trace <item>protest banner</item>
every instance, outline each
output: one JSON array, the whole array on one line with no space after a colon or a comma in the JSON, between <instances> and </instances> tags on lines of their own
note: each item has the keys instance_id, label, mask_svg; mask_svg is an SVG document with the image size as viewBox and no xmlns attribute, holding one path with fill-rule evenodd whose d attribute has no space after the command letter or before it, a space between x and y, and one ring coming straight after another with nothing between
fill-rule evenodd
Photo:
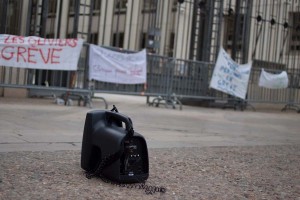
<instances>
[{"instance_id":1,"label":"protest banner","mask_svg":"<svg viewBox=\"0 0 300 200\"><path fill-rule=\"evenodd\" d=\"M90 45L89 60L89 79L94 80L113 83L126 84L139 84L146 83L147 66L146 51L145 49L139 52L135 53L122 53L113 51L94 45Z\"/></svg>"},{"instance_id":2,"label":"protest banner","mask_svg":"<svg viewBox=\"0 0 300 200\"><path fill-rule=\"evenodd\" d=\"M278 74L274 74L266 72L263 68L261 71L261 72L259 80L259 86L271 89L278 89L287 88L288 86L288 76L286 71L282 71L282 72Z\"/></svg>"},{"instance_id":3,"label":"protest banner","mask_svg":"<svg viewBox=\"0 0 300 200\"><path fill-rule=\"evenodd\" d=\"M22 68L37 69L60 70L77 70L77 65L83 43L83 39L56 39L42 38L34 36L25 37L12 35L0 34L0 66L5 66Z\"/></svg>"},{"instance_id":4,"label":"protest banner","mask_svg":"<svg viewBox=\"0 0 300 200\"><path fill-rule=\"evenodd\" d=\"M248 83L251 69L252 65L252 62L246 64L240 65L233 61L229 55L227 54L223 48L221 48L219 52L215 67L213 73L212 78L210 83L210 87L228 94L243 99L245 99L247 91Z\"/></svg>"}]
</instances>

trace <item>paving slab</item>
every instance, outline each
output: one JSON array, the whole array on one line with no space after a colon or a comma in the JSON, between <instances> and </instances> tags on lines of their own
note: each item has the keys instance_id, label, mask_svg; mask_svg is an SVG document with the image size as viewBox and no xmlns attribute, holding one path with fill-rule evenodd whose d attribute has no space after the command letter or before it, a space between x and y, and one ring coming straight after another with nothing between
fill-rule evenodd
<instances>
[{"instance_id":1,"label":"paving slab","mask_svg":"<svg viewBox=\"0 0 300 200\"><path fill-rule=\"evenodd\" d=\"M176 109L168 109L163 106L158 107L148 106L145 97L105 94L99 94L107 100L110 109L115 104L120 112L131 117L135 130L145 136L148 145L149 155L149 178L145 185L117 185L103 182L100 178L87 179L84 172L80 166L80 157L83 129L86 113L91 110L98 109L103 110L105 106L102 101L93 101L94 109L81 106L67 106L54 104L54 99L40 98L0 98L0 199L40 199L142 199L146 200L157 199L240 199L300 199L300 174L299 170L300 162L300 115L293 111L281 112L280 109L285 105L256 105L257 111L248 110L244 111L239 111L200 107L184 106L182 110ZM167 188L165 193L152 191L154 187Z\"/></svg>"},{"instance_id":2,"label":"paving slab","mask_svg":"<svg viewBox=\"0 0 300 200\"><path fill-rule=\"evenodd\" d=\"M150 175L144 186L140 184L122 185L117 185L103 182L100 178L87 179L84 172L80 167L80 151L61 151L51 152L47 151L15 152L0 152L0 199L26 200L57 199L102 199L107 200L112 199L121 200L125 199L140 200L155 200L159 199L168 200L178 199L189 200L209 199L220 200L263 199L271 200L276 199L300 200L300 174L299 170L300 160L300 145L272 145L268 146L209 147L159 148L149 149L149 163ZM165 193L152 191L154 187L167 189ZM153 194L146 194L151 190Z\"/></svg>"},{"instance_id":3,"label":"paving slab","mask_svg":"<svg viewBox=\"0 0 300 200\"><path fill-rule=\"evenodd\" d=\"M135 131L139 132L146 138L149 148L193 147L212 146L278 145L281 144L300 144L300 115L295 112L280 112L280 108L276 108L262 109L255 112L251 110L241 111L235 111L231 109L224 109L184 106L182 110L165 108L162 104L160 107L147 106L146 101L146 97L138 96L115 95L109 94L99 94L106 99L109 105L109 110L115 104L119 111L132 119ZM100 100L95 100L93 109L77 105L76 101L74 106L70 106L58 105L54 103L54 99L32 98L0 98L0 152L13 151L32 151L80 150L86 113L91 110L100 109L105 109L104 103Z\"/></svg>"}]
</instances>

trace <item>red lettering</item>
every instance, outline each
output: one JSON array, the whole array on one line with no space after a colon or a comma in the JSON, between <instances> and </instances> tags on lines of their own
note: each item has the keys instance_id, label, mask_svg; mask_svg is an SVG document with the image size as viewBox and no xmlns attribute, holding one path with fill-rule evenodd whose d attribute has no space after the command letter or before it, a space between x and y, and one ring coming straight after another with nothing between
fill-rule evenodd
<instances>
[{"instance_id":1,"label":"red lettering","mask_svg":"<svg viewBox=\"0 0 300 200\"><path fill-rule=\"evenodd\" d=\"M66 39L66 43L67 41L68 46L72 47L76 47L77 45L77 39Z\"/></svg>"},{"instance_id":2,"label":"red lettering","mask_svg":"<svg viewBox=\"0 0 300 200\"><path fill-rule=\"evenodd\" d=\"M51 54L51 64L56 64L61 63L59 61L60 56L58 55L56 55L63 50L61 49L53 48ZM57 54L55 54L56 53L57 51ZM59 60L55 60L56 59L57 59Z\"/></svg>"},{"instance_id":3,"label":"red lettering","mask_svg":"<svg viewBox=\"0 0 300 200\"><path fill-rule=\"evenodd\" d=\"M10 36L7 36L4 41L4 43L9 44L10 42L9 43Z\"/></svg>"},{"instance_id":4,"label":"red lettering","mask_svg":"<svg viewBox=\"0 0 300 200\"><path fill-rule=\"evenodd\" d=\"M37 45L41 45L39 46L44 45L45 45L45 39L41 38L39 38L37 42Z\"/></svg>"},{"instance_id":5,"label":"red lettering","mask_svg":"<svg viewBox=\"0 0 300 200\"><path fill-rule=\"evenodd\" d=\"M49 44L51 46L55 44L55 39L47 39L47 41Z\"/></svg>"},{"instance_id":6,"label":"red lettering","mask_svg":"<svg viewBox=\"0 0 300 200\"><path fill-rule=\"evenodd\" d=\"M38 49L34 48L28 48L28 63L36 63L36 60L33 60L36 54L34 53L38 51Z\"/></svg>"},{"instance_id":7,"label":"red lettering","mask_svg":"<svg viewBox=\"0 0 300 200\"><path fill-rule=\"evenodd\" d=\"M43 61L45 61L43 62L47 64L48 63L50 59L50 54L51 50L52 49L48 48L48 52L46 56L45 58L45 56L42 50L43 49L39 49L40 54L42 58Z\"/></svg>"},{"instance_id":8,"label":"red lettering","mask_svg":"<svg viewBox=\"0 0 300 200\"><path fill-rule=\"evenodd\" d=\"M58 45L61 46L66 46L66 40L64 39L59 39L58 41Z\"/></svg>"},{"instance_id":9,"label":"red lettering","mask_svg":"<svg viewBox=\"0 0 300 200\"><path fill-rule=\"evenodd\" d=\"M22 36L12 36L10 35L6 37L4 41L4 43L9 44L15 44L24 43L24 37Z\"/></svg>"},{"instance_id":10,"label":"red lettering","mask_svg":"<svg viewBox=\"0 0 300 200\"><path fill-rule=\"evenodd\" d=\"M31 46L35 46L37 43L37 42L34 37L30 37L28 38L28 42Z\"/></svg>"},{"instance_id":11,"label":"red lettering","mask_svg":"<svg viewBox=\"0 0 300 200\"><path fill-rule=\"evenodd\" d=\"M24 36L19 36L19 41L20 43L24 43Z\"/></svg>"},{"instance_id":12,"label":"red lettering","mask_svg":"<svg viewBox=\"0 0 300 200\"><path fill-rule=\"evenodd\" d=\"M17 62L19 62L21 56L23 59L25 63L26 61L26 59L24 55L22 54L26 53L26 48L24 47L18 47L17 54Z\"/></svg>"},{"instance_id":13,"label":"red lettering","mask_svg":"<svg viewBox=\"0 0 300 200\"><path fill-rule=\"evenodd\" d=\"M9 60L13 58L14 54L13 52L5 52L6 49L11 48L13 51L14 47L10 46L7 46L5 47L1 50L2 59L3 57L5 60ZM4 56L8 54L10 56Z\"/></svg>"},{"instance_id":14,"label":"red lettering","mask_svg":"<svg viewBox=\"0 0 300 200\"><path fill-rule=\"evenodd\" d=\"M13 38L12 36L12 43L18 43L18 39L19 37L18 36L14 36Z\"/></svg>"}]
</instances>

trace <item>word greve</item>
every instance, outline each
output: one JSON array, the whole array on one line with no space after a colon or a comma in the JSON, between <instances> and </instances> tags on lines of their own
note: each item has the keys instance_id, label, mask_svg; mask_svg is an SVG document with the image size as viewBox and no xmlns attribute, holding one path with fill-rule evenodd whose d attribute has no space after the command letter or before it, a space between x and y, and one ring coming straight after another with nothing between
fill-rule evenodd
<instances>
[{"instance_id":1,"label":"word greve","mask_svg":"<svg viewBox=\"0 0 300 200\"><path fill-rule=\"evenodd\" d=\"M30 68L60 69L65 70L66 68L65 64L73 66L68 69L72 70L76 69L79 56L83 41L78 39L54 39L42 38L33 36L27 37L22 36L4 35L0 35L0 64L7 66ZM74 68L74 64L76 65Z\"/></svg>"},{"instance_id":2,"label":"word greve","mask_svg":"<svg viewBox=\"0 0 300 200\"><path fill-rule=\"evenodd\" d=\"M19 62L25 62L37 64L38 60L42 60L44 64L56 64L60 63L60 56L59 52L63 51L62 50L61 48L47 48L46 50L39 48L26 47L18 46L6 46L1 49L1 53L0 59L3 59L9 61L13 59L14 61Z\"/></svg>"}]
</instances>

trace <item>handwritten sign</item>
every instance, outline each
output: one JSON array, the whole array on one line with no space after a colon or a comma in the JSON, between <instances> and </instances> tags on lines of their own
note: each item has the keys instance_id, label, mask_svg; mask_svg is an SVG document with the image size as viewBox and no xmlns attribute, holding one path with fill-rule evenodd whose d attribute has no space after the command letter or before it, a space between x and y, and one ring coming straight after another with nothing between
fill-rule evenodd
<instances>
[{"instance_id":1,"label":"handwritten sign","mask_svg":"<svg viewBox=\"0 0 300 200\"><path fill-rule=\"evenodd\" d=\"M0 34L0 65L5 66L24 68L37 69L62 70L76 70L79 57L83 42L83 39L54 39L42 38L34 36L29 36L29 37L10 35Z\"/></svg>"},{"instance_id":2,"label":"handwritten sign","mask_svg":"<svg viewBox=\"0 0 300 200\"><path fill-rule=\"evenodd\" d=\"M146 69L147 71L146 49L136 53L129 53L131 54L117 52L113 51L94 45L90 45L89 62L89 80L96 80L106 82L125 84L141 84L146 82Z\"/></svg>"},{"instance_id":3,"label":"handwritten sign","mask_svg":"<svg viewBox=\"0 0 300 200\"><path fill-rule=\"evenodd\" d=\"M252 62L246 64L240 65L234 62L230 57L225 51L222 47L219 52L215 67L213 73L212 78L210 83L210 87L223 92L240 98L245 99L246 94L248 85L249 78L252 65Z\"/></svg>"}]
</instances>

